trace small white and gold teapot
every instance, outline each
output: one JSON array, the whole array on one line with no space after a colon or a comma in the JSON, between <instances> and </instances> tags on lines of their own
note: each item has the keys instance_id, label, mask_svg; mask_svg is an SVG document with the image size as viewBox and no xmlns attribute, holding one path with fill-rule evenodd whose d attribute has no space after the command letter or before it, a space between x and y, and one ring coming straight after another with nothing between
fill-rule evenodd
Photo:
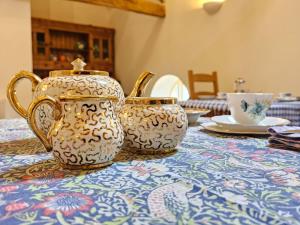
<instances>
[{"instance_id":1,"label":"small white and gold teapot","mask_svg":"<svg viewBox=\"0 0 300 225\"><path fill-rule=\"evenodd\" d=\"M40 77L30 72L22 71L13 76L7 87L7 96L10 103L17 113L26 119L28 115L28 110L19 103L16 92L15 87L20 80L25 78L30 80L32 83L33 95L33 99L46 95L53 97L57 97L63 95L67 96L72 95L82 95L105 96L114 96L118 98L118 102L116 102L115 107L116 113L122 108L125 99L123 90L119 83L108 75L110 74L104 71L88 70L83 69L86 64L79 58L72 62L73 70L63 70L51 71L48 77L42 80ZM37 123L44 133L47 134L53 121L51 108L46 105L42 105L37 110ZM130 96L139 96L146 86L148 82L153 76L153 74L149 72L144 72L139 77L135 84Z\"/></svg>"},{"instance_id":2,"label":"small white and gold teapot","mask_svg":"<svg viewBox=\"0 0 300 225\"><path fill-rule=\"evenodd\" d=\"M30 105L28 111L28 123L34 132L42 142L48 152L52 150L55 158L64 167L70 169L91 169L106 166L111 164L115 156L119 151L123 143L124 135L123 130L118 117L115 112L113 103L118 101L117 97L113 96L100 96L82 95L73 96L60 96L58 100L49 96L38 96ZM42 104L46 104L53 108L55 122L46 136L42 130L38 127L36 119L37 108Z\"/></svg>"},{"instance_id":3,"label":"small white and gold teapot","mask_svg":"<svg viewBox=\"0 0 300 225\"><path fill-rule=\"evenodd\" d=\"M124 147L132 150L137 153L148 154L152 154L167 153L175 150L176 146L182 141L186 133L188 125L187 115L181 106L177 104L177 98L162 98L140 97L128 97L119 115L124 132L125 137L124 142Z\"/></svg>"}]
</instances>

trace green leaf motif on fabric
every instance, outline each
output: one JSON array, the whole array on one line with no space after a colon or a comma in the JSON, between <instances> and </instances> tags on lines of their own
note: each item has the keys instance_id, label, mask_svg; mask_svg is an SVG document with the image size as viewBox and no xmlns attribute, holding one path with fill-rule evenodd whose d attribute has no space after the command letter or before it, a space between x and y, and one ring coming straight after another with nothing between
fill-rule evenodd
<instances>
[{"instance_id":1,"label":"green leaf motif on fabric","mask_svg":"<svg viewBox=\"0 0 300 225\"><path fill-rule=\"evenodd\" d=\"M64 218L62 213L59 211L57 211L56 214L56 216L58 220L61 225L72 225L70 223L66 222Z\"/></svg>"},{"instance_id":2,"label":"green leaf motif on fabric","mask_svg":"<svg viewBox=\"0 0 300 225\"><path fill-rule=\"evenodd\" d=\"M43 185L37 185L33 184L35 185L30 185L28 188L28 190L33 191L33 192L36 191L43 189L47 189L49 186L45 184Z\"/></svg>"},{"instance_id":3,"label":"green leaf motif on fabric","mask_svg":"<svg viewBox=\"0 0 300 225\"><path fill-rule=\"evenodd\" d=\"M33 223L36 218L38 213L35 211L31 212L25 212L17 214L14 216L17 218L21 221L26 222L28 222L28 224Z\"/></svg>"},{"instance_id":4,"label":"green leaf motif on fabric","mask_svg":"<svg viewBox=\"0 0 300 225\"><path fill-rule=\"evenodd\" d=\"M52 191L47 191L49 192L40 192L34 193L34 195L30 198L36 200L41 201L45 198L43 197L49 196L53 196L56 194Z\"/></svg>"},{"instance_id":5,"label":"green leaf motif on fabric","mask_svg":"<svg viewBox=\"0 0 300 225\"><path fill-rule=\"evenodd\" d=\"M107 221L102 224L104 225L120 225L124 223L131 217L128 216L124 216L126 217L119 217L111 221Z\"/></svg>"}]
</instances>

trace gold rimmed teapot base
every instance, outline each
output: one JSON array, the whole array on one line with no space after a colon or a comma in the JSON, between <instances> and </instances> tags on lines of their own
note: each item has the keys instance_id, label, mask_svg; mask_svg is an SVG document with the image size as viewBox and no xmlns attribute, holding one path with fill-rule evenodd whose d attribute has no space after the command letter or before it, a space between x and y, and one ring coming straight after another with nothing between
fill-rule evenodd
<instances>
[{"instance_id":1,"label":"gold rimmed teapot base","mask_svg":"<svg viewBox=\"0 0 300 225\"><path fill-rule=\"evenodd\" d=\"M62 168L72 170L90 170L97 169L109 166L109 165L113 164L113 161L108 161L108 162L96 164L92 164L78 165L73 165L61 163L59 163Z\"/></svg>"}]
</instances>

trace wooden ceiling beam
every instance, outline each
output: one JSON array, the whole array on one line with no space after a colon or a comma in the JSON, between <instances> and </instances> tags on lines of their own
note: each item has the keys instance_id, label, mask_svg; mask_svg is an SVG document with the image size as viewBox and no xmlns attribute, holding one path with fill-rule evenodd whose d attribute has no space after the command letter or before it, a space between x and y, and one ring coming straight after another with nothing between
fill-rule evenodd
<instances>
[{"instance_id":1,"label":"wooden ceiling beam","mask_svg":"<svg viewBox=\"0 0 300 225\"><path fill-rule=\"evenodd\" d=\"M69 0L72 1L81 2L86 3L103 6L121 9L149 15L154 16L161 17L165 17L166 13L165 12L165 5L162 3L156 3L152 1L148 0Z\"/></svg>"}]
</instances>

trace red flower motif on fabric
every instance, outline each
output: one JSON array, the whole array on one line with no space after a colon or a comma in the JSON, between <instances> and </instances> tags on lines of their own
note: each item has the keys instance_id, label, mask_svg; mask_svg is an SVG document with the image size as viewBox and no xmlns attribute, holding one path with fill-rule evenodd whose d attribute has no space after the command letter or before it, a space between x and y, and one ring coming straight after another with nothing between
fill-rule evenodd
<instances>
[{"instance_id":1,"label":"red flower motif on fabric","mask_svg":"<svg viewBox=\"0 0 300 225\"><path fill-rule=\"evenodd\" d=\"M293 173L297 172L297 168L288 167L288 168L283 169L283 171L291 173Z\"/></svg>"},{"instance_id":2,"label":"red flower motif on fabric","mask_svg":"<svg viewBox=\"0 0 300 225\"><path fill-rule=\"evenodd\" d=\"M260 155L252 155L251 159L254 161L260 162L264 161L264 157L263 159Z\"/></svg>"},{"instance_id":3,"label":"red flower motif on fabric","mask_svg":"<svg viewBox=\"0 0 300 225\"><path fill-rule=\"evenodd\" d=\"M298 201L300 201L300 193L299 192L296 192L292 193L292 198L293 198Z\"/></svg>"},{"instance_id":4,"label":"red flower motif on fabric","mask_svg":"<svg viewBox=\"0 0 300 225\"><path fill-rule=\"evenodd\" d=\"M8 186L4 186L0 187L0 192L3 192L1 193L6 192L11 192L16 190L20 188L16 185L6 185Z\"/></svg>"},{"instance_id":5,"label":"red flower motif on fabric","mask_svg":"<svg viewBox=\"0 0 300 225\"><path fill-rule=\"evenodd\" d=\"M246 153L241 150L237 145L235 142L229 142L228 141L227 146L228 147L224 148L223 147L218 150L227 151L228 151L236 154L242 157L246 155Z\"/></svg>"},{"instance_id":6,"label":"red flower motif on fabric","mask_svg":"<svg viewBox=\"0 0 300 225\"><path fill-rule=\"evenodd\" d=\"M21 210L25 208L29 207L29 204L25 202L21 201L23 202L14 202L9 204L5 206L5 210L9 212L13 212Z\"/></svg>"},{"instance_id":7,"label":"red flower motif on fabric","mask_svg":"<svg viewBox=\"0 0 300 225\"><path fill-rule=\"evenodd\" d=\"M50 170L46 170L48 171L44 171L33 173L31 174L33 175L25 175L22 177L23 181L23 183L34 184L39 185L48 184L56 181L64 177L64 173L62 171Z\"/></svg>"},{"instance_id":8,"label":"red flower motif on fabric","mask_svg":"<svg viewBox=\"0 0 300 225\"><path fill-rule=\"evenodd\" d=\"M49 197L46 198L45 201L35 206L36 210L37 209L39 208L44 209L43 213L45 216L49 216L49 215L58 211L59 211L65 216L70 216L74 214L75 212L80 211L88 211L91 207L93 205L93 201L89 196L81 194L82 193L61 193L57 195Z\"/></svg>"},{"instance_id":9,"label":"red flower motif on fabric","mask_svg":"<svg viewBox=\"0 0 300 225\"><path fill-rule=\"evenodd\" d=\"M150 171L146 170L148 169L142 166L137 165L138 166L131 167L133 168L130 170L135 171L141 176L142 176L148 173Z\"/></svg>"}]
</instances>

